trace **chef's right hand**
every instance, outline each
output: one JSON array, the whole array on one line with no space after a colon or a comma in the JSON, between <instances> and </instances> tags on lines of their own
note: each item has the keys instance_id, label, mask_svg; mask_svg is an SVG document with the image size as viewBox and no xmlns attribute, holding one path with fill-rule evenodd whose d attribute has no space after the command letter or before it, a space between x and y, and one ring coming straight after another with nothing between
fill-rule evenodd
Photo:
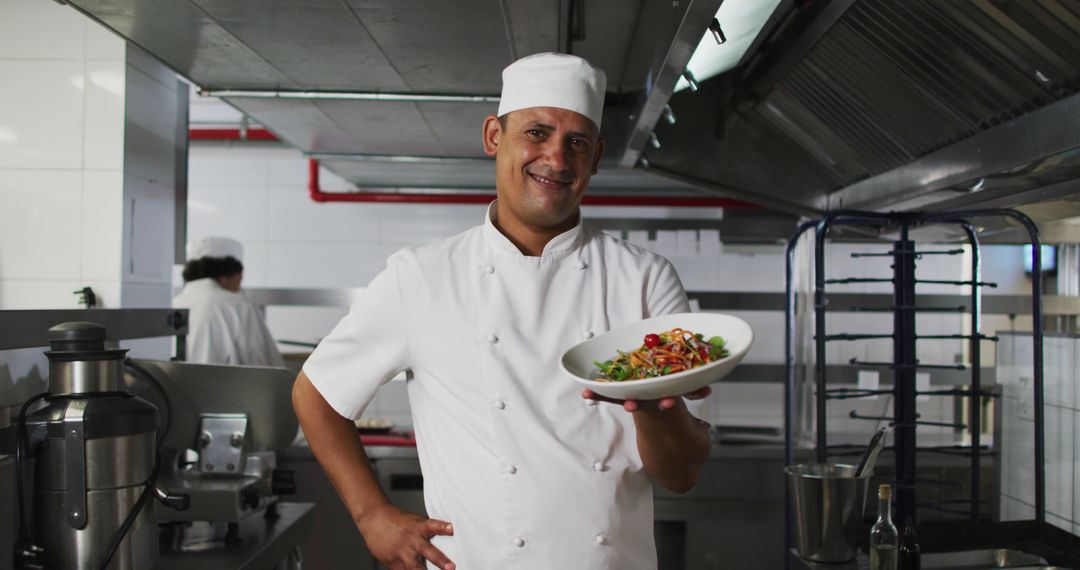
<instances>
[{"instance_id":1,"label":"chef's right hand","mask_svg":"<svg viewBox=\"0 0 1080 570\"><path fill-rule=\"evenodd\" d=\"M455 564L429 541L435 535L453 536L453 526L448 522L431 519L400 509L391 504L385 504L371 510L356 522L369 550L380 562L391 570L423 570L427 568L425 561L429 561L442 570L454 570Z\"/></svg>"}]
</instances>

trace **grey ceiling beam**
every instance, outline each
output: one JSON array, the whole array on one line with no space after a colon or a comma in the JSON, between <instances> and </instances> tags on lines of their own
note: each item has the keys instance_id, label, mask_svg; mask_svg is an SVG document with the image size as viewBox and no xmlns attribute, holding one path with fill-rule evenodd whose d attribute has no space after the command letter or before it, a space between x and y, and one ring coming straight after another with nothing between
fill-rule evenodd
<instances>
[{"instance_id":1,"label":"grey ceiling beam","mask_svg":"<svg viewBox=\"0 0 1080 570\"><path fill-rule=\"evenodd\" d=\"M824 197L820 206L825 209L843 208L852 209L883 209L900 201L923 197L920 206L956 197L955 193L945 193L938 199L927 195L1009 169L1045 157L1080 147L1080 94L1076 94L975 135L889 171L858 182Z\"/></svg>"},{"instance_id":2,"label":"grey ceiling beam","mask_svg":"<svg viewBox=\"0 0 1080 570\"><path fill-rule=\"evenodd\" d=\"M341 161L387 163L402 163L417 164L421 163L440 164L481 164L494 163L494 158L486 157L407 155L395 154L391 155L383 154L343 153L329 152L306 153L308 158L320 161Z\"/></svg>"},{"instance_id":3,"label":"grey ceiling beam","mask_svg":"<svg viewBox=\"0 0 1080 570\"><path fill-rule=\"evenodd\" d=\"M694 187L700 190L718 194L727 197L743 200L767 207L774 210L800 216L804 216L813 218L823 215L822 211L799 202L788 200L762 192L733 187L697 177L656 165L652 165L647 168L641 170L646 173Z\"/></svg>"},{"instance_id":4,"label":"grey ceiling beam","mask_svg":"<svg viewBox=\"0 0 1080 570\"><path fill-rule=\"evenodd\" d=\"M683 73L698 44L708 29L708 25L716 13L723 0L690 0L664 58L651 75L655 78L651 84L646 86L646 96L637 106L631 115L632 124L624 148L617 154L620 166L629 168L636 165L646 144L650 139L654 127L674 91L675 86Z\"/></svg>"}]
</instances>

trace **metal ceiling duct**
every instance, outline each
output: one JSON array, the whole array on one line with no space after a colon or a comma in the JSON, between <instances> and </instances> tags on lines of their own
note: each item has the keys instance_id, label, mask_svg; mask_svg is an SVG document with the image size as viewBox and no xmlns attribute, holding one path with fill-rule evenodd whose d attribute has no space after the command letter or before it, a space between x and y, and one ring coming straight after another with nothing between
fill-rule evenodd
<instances>
[{"instance_id":1,"label":"metal ceiling duct","mask_svg":"<svg viewBox=\"0 0 1080 570\"><path fill-rule=\"evenodd\" d=\"M678 2L647 2L643 0L462 0L448 3L419 0L190 0L148 3L138 0L72 0L71 5L120 34L194 82L204 92L215 93L292 146L308 154L324 156L323 165L359 186L460 187L492 184L491 168L487 161L453 162L419 167L394 161L349 161L348 156L484 157L479 132L484 117L496 111L502 69L518 57L547 50L581 54L608 74L608 102L603 123L610 156L642 142L629 140L637 128L652 129L647 119L628 119L644 93L658 84L658 69L666 74L662 91L669 94L685 61L662 57L670 50L687 60L721 0L682 0ZM592 187L602 193L716 194L716 188L701 189L627 168L615 168L615 159L607 159ZM666 95L644 108L653 121Z\"/></svg>"},{"instance_id":2,"label":"metal ceiling duct","mask_svg":"<svg viewBox=\"0 0 1080 570\"><path fill-rule=\"evenodd\" d=\"M70 3L151 53L203 88L295 92L395 93L410 99L430 94L466 97L449 101L233 98L229 102L303 152L331 155L482 157L478 125L497 105L469 99L499 92L501 69L518 56L548 50L576 52L605 69L610 81L603 128L610 152L603 165L623 164L607 191L618 192L627 180L636 189L715 192L802 215L837 207L881 209L951 208L985 204L1013 206L1037 200L1074 201L1080 184L1080 0L783 0L737 68L701 83L699 91L670 94L684 61L705 30L719 0L648 2L641 0L463 0L457 3L414 0L190 0L165 3L134 0L74 0ZM483 166L456 163L425 170L367 161L327 160L323 164L358 185L380 185L389 177L411 186L438 186L444 179L471 184L487 176ZM679 120L676 124L656 120L668 104ZM650 169L628 169L642 151Z\"/></svg>"}]
</instances>

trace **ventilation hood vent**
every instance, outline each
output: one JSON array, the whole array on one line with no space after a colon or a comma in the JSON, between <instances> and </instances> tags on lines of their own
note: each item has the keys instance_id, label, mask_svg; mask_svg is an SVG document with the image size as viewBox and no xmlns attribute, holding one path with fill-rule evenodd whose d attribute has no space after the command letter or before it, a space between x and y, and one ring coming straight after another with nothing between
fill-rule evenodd
<instances>
[{"instance_id":1,"label":"ventilation hood vent","mask_svg":"<svg viewBox=\"0 0 1080 570\"><path fill-rule=\"evenodd\" d=\"M656 131L664 147L646 153L651 164L691 176L724 183L790 207L822 210L839 207L891 209L958 207L1048 182L1059 184L1077 179L1076 151L1080 143L1080 3L1067 0L1017 1L844 0L818 4L817 13L789 7L787 27L781 22L742 68L703 85L701 93L678 92L670 102L681 122L674 126L659 124Z\"/></svg>"}]
</instances>

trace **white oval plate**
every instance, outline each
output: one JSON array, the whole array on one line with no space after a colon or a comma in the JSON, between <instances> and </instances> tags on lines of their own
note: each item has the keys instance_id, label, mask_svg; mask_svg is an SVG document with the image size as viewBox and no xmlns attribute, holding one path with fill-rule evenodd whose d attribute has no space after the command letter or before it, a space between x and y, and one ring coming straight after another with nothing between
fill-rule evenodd
<instances>
[{"instance_id":1,"label":"white oval plate","mask_svg":"<svg viewBox=\"0 0 1080 570\"><path fill-rule=\"evenodd\" d=\"M625 325L576 345L565 352L559 361L563 372L576 382L598 394L617 399L649 400L690 393L725 377L743 358L753 342L753 330L744 320L729 314L701 312L672 314L643 320ZM645 335L669 331L674 328L682 328L702 335L707 339L713 336L719 336L725 339L729 356L694 369L654 378L619 382L603 382L592 380L600 375L594 361L603 362L616 356L619 350L626 352L634 350L641 346Z\"/></svg>"}]
</instances>

